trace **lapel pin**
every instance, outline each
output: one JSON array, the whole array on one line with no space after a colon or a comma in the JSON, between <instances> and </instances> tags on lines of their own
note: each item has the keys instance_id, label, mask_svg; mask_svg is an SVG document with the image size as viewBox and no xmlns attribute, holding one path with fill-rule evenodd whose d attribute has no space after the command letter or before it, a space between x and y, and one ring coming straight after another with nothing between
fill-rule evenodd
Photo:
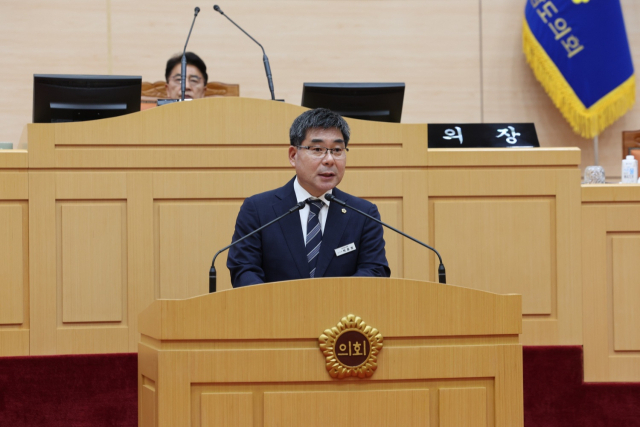
<instances>
[{"instance_id":1,"label":"lapel pin","mask_svg":"<svg viewBox=\"0 0 640 427\"><path fill-rule=\"evenodd\" d=\"M343 215L344 214L347 212L346 209L343 208L342 211Z\"/></svg>"}]
</instances>

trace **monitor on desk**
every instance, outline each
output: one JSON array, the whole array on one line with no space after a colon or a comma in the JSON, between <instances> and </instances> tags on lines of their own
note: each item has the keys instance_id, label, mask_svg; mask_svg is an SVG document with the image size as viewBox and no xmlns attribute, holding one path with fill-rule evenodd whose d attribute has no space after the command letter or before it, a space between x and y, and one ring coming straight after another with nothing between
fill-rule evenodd
<instances>
[{"instance_id":1,"label":"monitor on desk","mask_svg":"<svg viewBox=\"0 0 640 427\"><path fill-rule=\"evenodd\" d=\"M345 117L375 121L400 123L402 110L405 87L405 83L304 83L301 106L311 108L327 108Z\"/></svg>"},{"instance_id":2,"label":"monitor on desk","mask_svg":"<svg viewBox=\"0 0 640 427\"><path fill-rule=\"evenodd\" d=\"M88 75L67 75L35 74L34 78L33 101L33 123L50 123L83 121L114 117L140 111L141 86L142 78L138 76Z\"/></svg>"}]
</instances>

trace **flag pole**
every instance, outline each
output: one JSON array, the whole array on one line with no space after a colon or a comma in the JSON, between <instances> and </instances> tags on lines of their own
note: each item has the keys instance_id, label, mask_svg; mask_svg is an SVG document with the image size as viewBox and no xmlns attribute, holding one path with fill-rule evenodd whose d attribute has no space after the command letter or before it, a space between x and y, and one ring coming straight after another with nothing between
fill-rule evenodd
<instances>
[{"instance_id":1,"label":"flag pole","mask_svg":"<svg viewBox=\"0 0 640 427\"><path fill-rule=\"evenodd\" d=\"M598 135L596 135L593 142L594 144L594 165L597 166L598 166L599 161L598 148Z\"/></svg>"}]
</instances>

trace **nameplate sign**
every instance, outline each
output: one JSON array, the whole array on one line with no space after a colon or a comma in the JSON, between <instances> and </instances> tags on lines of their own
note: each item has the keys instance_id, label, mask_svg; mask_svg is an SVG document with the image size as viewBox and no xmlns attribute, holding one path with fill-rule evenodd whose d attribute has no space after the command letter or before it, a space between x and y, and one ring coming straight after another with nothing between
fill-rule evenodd
<instances>
[{"instance_id":1,"label":"nameplate sign","mask_svg":"<svg viewBox=\"0 0 640 427\"><path fill-rule=\"evenodd\" d=\"M428 148L513 148L540 147L534 123L477 123L475 124L428 124Z\"/></svg>"}]
</instances>

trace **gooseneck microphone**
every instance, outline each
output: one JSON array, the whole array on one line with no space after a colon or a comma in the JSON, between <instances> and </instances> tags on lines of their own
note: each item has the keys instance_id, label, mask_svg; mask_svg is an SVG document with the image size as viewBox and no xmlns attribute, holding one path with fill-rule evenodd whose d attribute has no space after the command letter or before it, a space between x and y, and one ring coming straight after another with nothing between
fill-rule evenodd
<instances>
[{"instance_id":1,"label":"gooseneck microphone","mask_svg":"<svg viewBox=\"0 0 640 427\"><path fill-rule=\"evenodd\" d=\"M190 30L184 47L182 56L181 61L181 101L184 101L185 98L186 82L187 77L186 72L186 51L190 36L197 16L200 11L200 7L195 7L194 12L194 16Z\"/></svg>"},{"instance_id":2,"label":"gooseneck microphone","mask_svg":"<svg viewBox=\"0 0 640 427\"><path fill-rule=\"evenodd\" d=\"M263 52L263 59L264 65L272 100L276 100L274 93L274 87L270 67L268 58L262 45L225 14L218 5L213 5L214 10L218 12L226 18L238 28L252 40L259 45Z\"/></svg>"},{"instance_id":3,"label":"gooseneck microphone","mask_svg":"<svg viewBox=\"0 0 640 427\"><path fill-rule=\"evenodd\" d=\"M279 221L286 216L302 209L305 207L307 201L301 201L295 205L290 209L282 215L278 217L266 224L253 231L220 250L215 254L213 258L212 263L209 274L209 293L216 292L216 286L217 278L215 266L215 261L219 254L244 240L249 237L275 223Z\"/></svg>"},{"instance_id":4,"label":"gooseneck microphone","mask_svg":"<svg viewBox=\"0 0 640 427\"><path fill-rule=\"evenodd\" d=\"M350 209L382 225L396 232L429 249L435 253L438 257L440 263L438 269L438 273L439 283L446 284L446 275L445 268L442 262L442 258L436 249L418 240L395 228L385 223L362 211L357 209L350 206L345 202L337 198L330 193L326 193L323 197L330 202L334 202L342 206Z\"/></svg>"}]
</instances>

